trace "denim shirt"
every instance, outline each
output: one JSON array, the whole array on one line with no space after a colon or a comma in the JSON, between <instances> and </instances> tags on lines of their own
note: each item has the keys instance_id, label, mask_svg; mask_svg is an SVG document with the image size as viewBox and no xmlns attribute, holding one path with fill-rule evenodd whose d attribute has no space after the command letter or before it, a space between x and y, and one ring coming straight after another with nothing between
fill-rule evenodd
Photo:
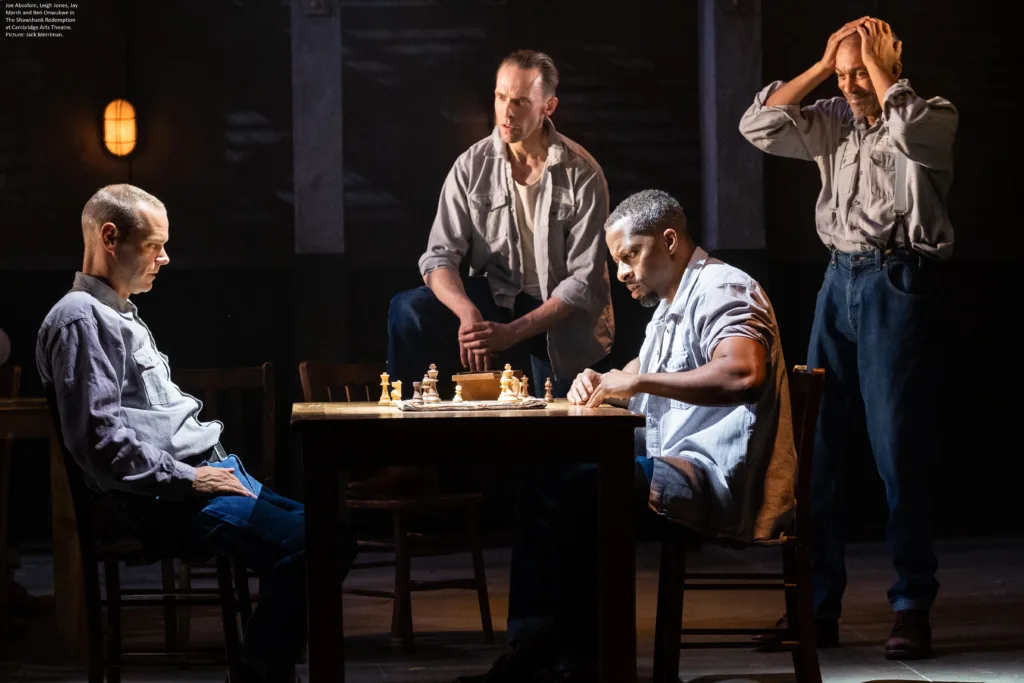
<instances>
[{"instance_id":1,"label":"denim shirt","mask_svg":"<svg viewBox=\"0 0 1024 683\"><path fill-rule=\"evenodd\" d=\"M143 323L134 304L121 298L105 281L77 272L73 288L48 313L37 335L36 365L45 386L55 391L65 444L83 470L88 484L100 493L119 491L172 498L186 496L197 473L193 464L218 443L224 425L219 422L200 422L197 417L202 407L200 401L184 393L171 381L168 357L158 351L149 328Z\"/></svg>"},{"instance_id":2,"label":"denim shirt","mask_svg":"<svg viewBox=\"0 0 1024 683\"><path fill-rule=\"evenodd\" d=\"M534 250L538 277L543 301L556 296L576 310L547 332L547 349L556 379L570 378L609 354L615 333L603 226L609 211L608 187L600 166L582 147L557 133L549 118L545 122L549 136L548 158L541 178L534 224ZM523 286L523 253L515 210L515 190L505 146L496 127L491 136L478 142L458 158L445 181L426 251L418 261L422 276L438 268L459 269L463 259L468 259L469 275L486 275L496 304L509 310Z\"/></svg>"},{"instance_id":3,"label":"denim shirt","mask_svg":"<svg viewBox=\"0 0 1024 683\"><path fill-rule=\"evenodd\" d=\"M637 455L655 459L649 504L655 512L708 534L747 542L777 537L791 518L794 505L796 466L786 368L772 306L759 284L743 272L714 259L698 248L689 262L671 305L664 299L652 317L640 355L640 373L685 372L709 364L719 343L729 337L747 337L765 346L768 368L760 396L755 403L727 406L703 406L647 394L639 394L630 401L630 410L646 415L646 428L637 429Z\"/></svg>"},{"instance_id":4,"label":"denim shirt","mask_svg":"<svg viewBox=\"0 0 1024 683\"><path fill-rule=\"evenodd\" d=\"M897 150L908 158L906 178L908 206L907 222L912 249L936 259L947 259L953 251L953 228L947 213L947 197L953 176L953 148L959 113L949 101L936 97L927 100L917 95L905 79L891 85L882 102L882 114L872 127L863 119L856 119L844 97L836 97L801 107L796 105L766 106L767 99L783 84L778 80L762 90L740 121L740 132L754 145L771 154L817 162L823 182L815 213L817 231L825 245L847 253L885 247L895 216L894 197ZM897 244L902 242L903 235L896 235Z\"/></svg>"}]
</instances>

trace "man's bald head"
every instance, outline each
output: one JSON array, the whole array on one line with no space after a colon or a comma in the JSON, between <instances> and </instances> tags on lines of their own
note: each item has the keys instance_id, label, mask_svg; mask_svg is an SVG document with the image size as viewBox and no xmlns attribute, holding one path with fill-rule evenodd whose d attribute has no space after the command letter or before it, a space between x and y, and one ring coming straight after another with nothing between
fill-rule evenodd
<instances>
[{"instance_id":1,"label":"man's bald head","mask_svg":"<svg viewBox=\"0 0 1024 683\"><path fill-rule=\"evenodd\" d=\"M102 226L107 223L113 224L117 229L118 237L123 240L133 233L147 226L149 221L146 213L150 212L167 213L164 204L154 196L135 186L127 184L114 184L100 189L88 200L82 212L81 221L84 239L87 245L93 240L99 237Z\"/></svg>"}]
</instances>

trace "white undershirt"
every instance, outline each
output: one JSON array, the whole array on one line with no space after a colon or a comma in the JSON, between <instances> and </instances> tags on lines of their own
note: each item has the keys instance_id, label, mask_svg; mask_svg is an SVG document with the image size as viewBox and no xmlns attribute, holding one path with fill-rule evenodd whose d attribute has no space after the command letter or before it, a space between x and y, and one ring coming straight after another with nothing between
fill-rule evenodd
<instances>
[{"instance_id":1,"label":"white undershirt","mask_svg":"<svg viewBox=\"0 0 1024 683\"><path fill-rule=\"evenodd\" d=\"M538 277L534 241L534 221L537 201L541 184L539 180L529 185L523 185L516 181L514 183L516 190L516 213L522 251L522 257L523 293L541 300L542 295Z\"/></svg>"}]
</instances>

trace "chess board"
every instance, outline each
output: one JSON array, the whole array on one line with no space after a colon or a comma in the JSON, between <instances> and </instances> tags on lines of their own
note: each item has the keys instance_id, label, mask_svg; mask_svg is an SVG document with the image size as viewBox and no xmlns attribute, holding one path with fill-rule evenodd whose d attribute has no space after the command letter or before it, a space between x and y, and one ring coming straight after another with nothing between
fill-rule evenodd
<instances>
[{"instance_id":1,"label":"chess board","mask_svg":"<svg viewBox=\"0 0 1024 683\"><path fill-rule=\"evenodd\" d=\"M390 405L404 411L466 411L544 409L548 403L542 399L530 398L506 402L494 400L451 402L453 401L425 402L419 400L393 401Z\"/></svg>"}]
</instances>

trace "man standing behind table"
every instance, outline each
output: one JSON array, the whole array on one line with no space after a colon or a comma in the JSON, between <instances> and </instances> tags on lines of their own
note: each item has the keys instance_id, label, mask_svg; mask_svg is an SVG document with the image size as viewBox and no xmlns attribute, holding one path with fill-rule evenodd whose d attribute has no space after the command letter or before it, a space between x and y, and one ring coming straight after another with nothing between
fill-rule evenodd
<instances>
[{"instance_id":1,"label":"man standing behind table","mask_svg":"<svg viewBox=\"0 0 1024 683\"><path fill-rule=\"evenodd\" d=\"M565 397L573 377L584 368L601 365L612 347L614 328L603 226L608 210L608 188L599 165L580 145L557 133L550 118L557 107L558 72L548 54L523 49L507 56L498 67L494 95L495 127L491 135L473 145L457 159L444 184L428 246L418 265L426 285L396 295L389 309L388 372L409 386L434 362L442 371L442 387L458 366L475 372L502 367L493 357L502 355L519 369L528 354L534 395L541 395L546 377L554 379L554 396ZM468 260L469 278L460 277L460 266Z\"/></svg>"},{"instance_id":2,"label":"man standing behind table","mask_svg":"<svg viewBox=\"0 0 1024 683\"><path fill-rule=\"evenodd\" d=\"M842 479L854 426L852 416L863 410L870 442L889 505L888 542L898 579L887 593L897 618L884 652L888 659L913 659L931 656L930 611L938 589L930 523L929 471L938 449L937 384L942 366L934 327L943 263L953 252L953 229L947 214L947 195L953 176L953 145L958 119L955 107L943 98L922 99L901 76L902 44L884 21L864 16L843 26L829 38L823 58L789 83L775 81L759 93L739 124L747 140L768 153L817 162L823 181L815 212L817 232L832 254L817 301L807 362L826 371L814 457L814 592L819 646L838 645L838 622L846 579L844 550L846 534ZM802 99L834 73L843 95L800 107Z\"/></svg>"}]
</instances>

